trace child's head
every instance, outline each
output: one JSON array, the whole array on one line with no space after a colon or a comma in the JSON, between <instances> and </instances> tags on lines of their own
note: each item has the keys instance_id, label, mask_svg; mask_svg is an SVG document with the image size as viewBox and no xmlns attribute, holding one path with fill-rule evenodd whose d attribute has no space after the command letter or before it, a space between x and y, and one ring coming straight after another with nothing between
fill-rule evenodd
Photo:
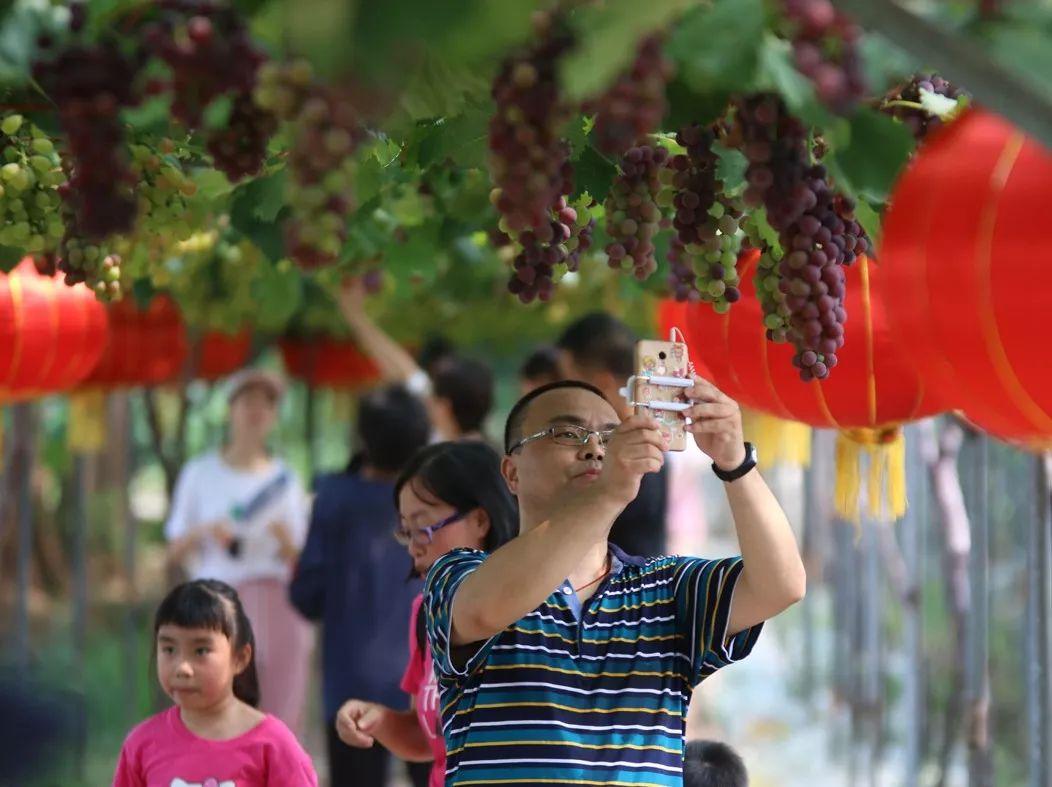
<instances>
[{"instance_id":1,"label":"child's head","mask_svg":"<svg viewBox=\"0 0 1052 787\"><path fill-rule=\"evenodd\" d=\"M228 585L217 580L196 580L178 585L162 601L155 618L154 629L158 676L162 687L178 706L204 710L223 700L232 692L236 698L254 707L259 703L259 688L254 656L255 644L252 629L236 591Z\"/></svg>"},{"instance_id":2,"label":"child's head","mask_svg":"<svg viewBox=\"0 0 1052 787\"><path fill-rule=\"evenodd\" d=\"M721 742L702 740L687 742L684 765L684 787L748 787L748 776L744 763L739 755L730 747Z\"/></svg>"},{"instance_id":3,"label":"child's head","mask_svg":"<svg viewBox=\"0 0 1052 787\"><path fill-rule=\"evenodd\" d=\"M516 506L500 473L500 458L492 448L479 441L458 441L433 444L419 451L402 470L395 484L395 501L401 520L398 532L400 542L407 547L417 573L424 575L438 558L455 548L497 549L516 535L518 526Z\"/></svg>"}]
</instances>

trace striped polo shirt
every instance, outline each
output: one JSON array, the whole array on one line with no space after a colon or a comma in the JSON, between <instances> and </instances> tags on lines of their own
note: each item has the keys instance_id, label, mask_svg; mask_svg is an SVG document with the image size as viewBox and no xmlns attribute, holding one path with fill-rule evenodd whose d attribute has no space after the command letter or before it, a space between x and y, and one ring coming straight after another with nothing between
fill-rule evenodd
<instances>
[{"instance_id":1,"label":"striped polo shirt","mask_svg":"<svg viewBox=\"0 0 1052 787\"><path fill-rule=\"evenodd\" d=\"M627 556L611 544L611 574L583 606L567 581L554 591L541 606L485 643L465 660L450 655L449 641L452 601L460 583L484 561L486 552L458 549L438 560L427 576L424 593L430 641L441 695L443 732L448 750L446 785L523 785L560 784L681 786L686 714L693 687L724 665L744 658L753 648L763 624L725 638L734 586L742 570L741 557L716 560L677 557L645 558Z\"/></svg>"}]
</instances>

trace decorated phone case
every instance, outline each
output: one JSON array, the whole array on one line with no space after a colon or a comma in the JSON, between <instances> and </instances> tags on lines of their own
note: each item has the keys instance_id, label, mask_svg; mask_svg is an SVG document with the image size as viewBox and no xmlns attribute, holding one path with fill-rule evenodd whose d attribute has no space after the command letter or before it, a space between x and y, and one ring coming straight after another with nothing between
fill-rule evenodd
<instances>
[{"instance_id":1,"label":"decorated phone case","mask_svg":"<svg viewBox=\"0 0 1052 787\"><path fill-rule=\"evenodd\" d=\"M687 345L682 342L642 340L636 344L635 367L635 378L633 390L633 401L637 403L662 402L685 402L684 386L660 384L650 381L656 377L690 379L690 367ZM687 437L684 417L680 411L644 407L637 404L636 413L648 411L662 423L662 432L669 437L669 451L685 451Z\"/></svg>"}]
</instances>

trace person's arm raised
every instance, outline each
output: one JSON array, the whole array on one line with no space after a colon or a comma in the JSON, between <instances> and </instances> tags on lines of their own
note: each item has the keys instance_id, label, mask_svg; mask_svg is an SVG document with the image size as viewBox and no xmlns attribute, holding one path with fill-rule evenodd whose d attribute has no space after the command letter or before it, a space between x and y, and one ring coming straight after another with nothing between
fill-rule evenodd
<instances>
[{"instance_id":1,"label":"person's arm raised","mask_svg":"<svg viewBox=\"0 0 1052 787\"><path fill-rule=\"evenodd\" d=\"M727 632L728 637L773 617L803 598L806 591L806 572L793 531L781 506L757 470L752 471L725 486L741 550L743 570L735 588ZM686 428L694 434L697 444L721 469L732 470L742 464L746 456L739 405L707 381L695 377L695 386L686 392L695 405L685 413L694 421Z\"/></svg>"},{"instance_id":2,"label":"person's arm raised","mask_svg":"<svg viewBox=\"0 0 1052 787\"><path fill-rule=\"evenodd\" d=\"M365 290L360 279L350 279L342 285L338 300L341 312L353 336L364 353L370 357L377 367L382 378L388 382L405 382L424 373L409 352L383 331L366 313L364 307Z\"/></svg>"},{"instance_id":3,"label":"person's arm raised","mask_svg":"<svg viewBox=\"0 0 1052 787\"><path fill-rule=\"evenodd\" d=\"M595 544L606 539L613 521L636 496L644 473L659 471L663 463L662 440L656 420L647 415L631 417L621 424L608 444L601 473L594 483L566 500L549 519L494 551L457 589L452 604L451 645L464 645L489 639L539 606L578 566Z\"/></svg>"}]
</instances>

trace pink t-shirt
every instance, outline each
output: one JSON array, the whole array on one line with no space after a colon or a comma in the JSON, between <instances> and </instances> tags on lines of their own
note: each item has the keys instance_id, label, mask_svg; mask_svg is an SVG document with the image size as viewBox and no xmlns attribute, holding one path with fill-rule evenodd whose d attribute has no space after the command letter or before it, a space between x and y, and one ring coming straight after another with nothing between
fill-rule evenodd
<instances>
[{"instance_id":1,"label":"pink t-shirt","mask_svg":"<svg viewBox=\"0 0 1052 787\"><path fill-rule=\"evenodd\" d=\"M276 717L268 715L255 727L242 735L226 741L208 740L195 735L183 723L178 706L173 707L146 720L131 731L123 745L112 787L317 787L318 780L311 760L288 728Z\"/></svg>"},{"instance_id":2,"label":"pink t-shirt","mask_svg":"<svg viewBox=\"0 0 1052 787\"><path fill-rule=\"evenodd\" d=\"M445 744L441 729L438 686L434 673L432 655L429 646L425 641L423 654L419 651L416 629L416 616L421 613L422 595L418 595L413 603L410 618L410 651L408 663L400 685L403 690L414 698L419 722L429 741L434 758L429 781L430 787L442 787L445 782L446 759Z\"/></svg>"}]
</instances>

